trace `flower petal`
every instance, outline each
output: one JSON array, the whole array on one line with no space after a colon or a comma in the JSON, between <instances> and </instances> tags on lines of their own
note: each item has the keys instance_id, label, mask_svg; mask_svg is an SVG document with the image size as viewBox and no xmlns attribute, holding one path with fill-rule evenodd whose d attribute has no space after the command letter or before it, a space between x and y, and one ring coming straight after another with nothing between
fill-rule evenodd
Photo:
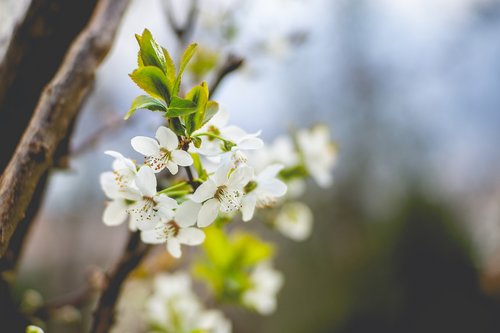
<instances>
[{"instance_id":1,"label":"flower petal","mask_svg":"<svg viewBox=\"0 0 500 333\"><path fill-rule=\"evenodd\" d=\"M206 227L210 225L217 217L219 210L220 206L220 202L216 199L215 198L207 201L203 204L198 214L198 216L197 223L199 227Z\"/></svg>"},{"instance_id":2,"label":"flower petal","mask_svg":"<svg viewBox=\"0 0 500 333\"><path fill-rule=\"evenodd\" d=\"M248 150L257 150L263 148L264 144L263 140L259 138L250 136L243 138L239 143L238 141L237 146L239 149Z\"/></svg>"},{"instance_id":3,"label":"flower petal","mask_svg":"<svg viewBox=\"0 0 500 333\"><path fill-rule=\"evenodd\" d=\"M188 227L194 225L196 221L199 211L201 207L201 204L190 200L187 200L180 205L175 212L175 220L180 227Z\"/></svg>"},{"instance_id":4,"label":"flower petal","mask_svg":"<svg viewBox=\"0 0 500 333\"><path fill-rule=\"evenodd\" d=\"M103 221L105 225L110 226L115 226L120 224L124 222L128 215L126 210L127 208L123 200L114 200L109 202L106 207L103 213Z\"/></svg>"},{"instance_id":5,"label":"flower petal","mask_svg":"<svg viewBox=\"0 0 500 333\"><path fill-rule=\"evenodd\" d=\"M166 238L163 233L162 233L157 229L156 228L152 230L146 230L141 232L141 239L144 243L151 244L160 244L165 242Z\"/></svg>"},{"instance_id":6,"label":"flower petal","mask_svg":"<svg viewBox=\"0 0 500 333\"><path fill-rule=\"evenodd\" d=\"M254 214L257 201L255 195L246 195L242 201L242 205L241 210L242 214L242 218L244 222L250 221L253 217Z\"/></svg>"},{"instance_id":7,"label":"flower petal","mask_svg":"<svg viewBox=\"0 0 500 333\"><path fill-rule=\"evenodd\" d=\"M195 202L201 203L208 199L213 197L217 189L216 184L210 179L208 179L208 180L201 184L196 190L192 196L192 200Z\"/></svg>"},{"instance_id":8,"label":"flower petal","mask_svg":"<svg viewBox=\"0 0 500 333\"><path fill-rule=\"evenodd\" d=\"M253 176L253 169L245 165L238 168L231 174L227 183L227 186L231 188L240 188L244 186L250 181Z\"/></svg>"},{"instance_id":9,"label":"flower petal","mask_svg":"<svg viewBox=\"0 0 500 333\"><path fill-rule=\"evenodd\" d=\"M201 230L197 228L191 227L187 228L180 229L177 238L180 243L192 246L198 245L202 243L204 243L203 242L205 238L205 233Z\"/></svg>"},{"instance_id":10,"label":"flower petal","mask_svg":"<svg viewBox=\"0 0 500 333\"><path fill-rule=\"evenodd\" d=\"M287 186L285 183L280 180L276 179L271 179L258 183L258 190L259 192L263 192L273 195L271 196L279 197L283 196L287 191Z\"/></svg>"},{"instance_id":11,"label":"flower petal","mask_svg":"<svg viewBox=\"0 0 500 333\"><path fill-rule=\"evenodd\" d=\"M180 243L179 242L176 238L172 237L167 240L167 244L166 246L168 251L174 258L178 258L181 257L182 252L181 251Z\"/></svg>"},{"instance_id":12,"label":"flower petal","mask_svg":"<svg viewBox=\"0 0 500 333\"><path fill-rule=\"evenodd\" d=\"M148 166L142 166L138 172L136 177L135 182L141 193L145 196L153 197L157 192L157 182L155 174L153 170Z\"/></svg>"},{"instance_id":13,"label":"flower petal","mask_svg":"<svg viewBox=\"0 0 500 333\"><path fill-rule=\"evenodd\" d=\"M171 161L168 161L166 165L167 168L170 172L173 175L177 174L178 170L179 169L177 164Z\"/></svg>"},{"instance_id":14,"label":"flower petal","mask_svg":"<svg viewBox=\"0 0 500 333\"><path fill-rule=\"evenodd\" d=\"M154 156L159 154L160 150L160 149L159 145L157 141L151 138L143 136L137 136L131 139L131 144L134 149L135 150L145 156Z\"/></svg>"},{"instance_id":15,"label":"flower petal","mask_svg":"<svg viewBox=\"0 0 500 333\"><path fill-rule=\"evenodd\" d=\"M280 164L273 164L268 166L265 169L259 173L257 181L261 181L267 179L276 178L276 177L280 171L284 168L284 165Z\"/></svg>"},{"instance_id":16,"label":"flower petal","mask_svg":"<svg viewBox=\"0 0 500 333\"><path fill-rule=\"evenodd\" d=\"M193 164L193 160L191 156L188 152L181 150L173 150L171 154L172 157L172 161L178 165L183 166L189 166Z\"/></svg>"},{"instance_id":17,"label":"flower petal","mask_svg":"<svg viewBox=\"0 0 500 333\"><path fill-rule=\"evenodd\" d=\"M156 137L161 146L165 148L169 151L171 151L177 148L179 144L179 141L177 135L170 129L164 126L160 126L156 132Z\"/></svg>"}]
</instances>

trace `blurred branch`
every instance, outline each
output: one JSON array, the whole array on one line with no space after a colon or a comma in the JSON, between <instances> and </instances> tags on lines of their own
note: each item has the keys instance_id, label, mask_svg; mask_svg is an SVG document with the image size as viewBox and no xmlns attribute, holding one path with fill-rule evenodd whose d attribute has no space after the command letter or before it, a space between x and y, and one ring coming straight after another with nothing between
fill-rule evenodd
<instances>
[{"instance_id":1,"label":"blurred branch","mask_svg":"<svg viewBox=\"0 0 500 333\"><path fill-rule=\"evenodd\" d=\"M151 246L144 243L140 240L140 232L130 232L128 241L125 249L118 263L108 277L106 286L103 293L100 298L97 308L94 313L94 322L90 333L108 333L114 323L115 313L115 307L123 284L130 273L136 268L147 253L150 250Z\"/></svg>"},{"instance_id":2,"label":"blurred branch","mask_svg":"<svg viewBox=\"0 0 500 333\"><path fill-rule=\"evenodd\" d=\"M65 0L31 0L30 5L20 23L16 25L9 42L5 55L0 61L0 115L3 119L0 123L0 139L2 146L0 153L0 174L4 170L12 156L19 141L31 118L44 88L54 76L61 64L71 44L88 22L96 6L97 0L90 0L73 2Z\"/></svg>"},{"instance_id":3,"label":"blurred branch","mask_svg":"<svg viewBox=\"0 0 500 333\"><path fill-rule=\"evenodd\" d=\"M177 38L181 43L181 44L185 44L193 30L197 18L198 12L198 0L191 0L188 14L186 20L182 25L178 24L174 18L174 12L172 9L171 0L164 0L165 13L167 17L167 21L175 34Z\"/></svg>"},{"instance_id":4,"label":"blurred branch","mask_svg":"<svg viewBox=\"0 0 500 333\"><path fill-rule=\"evenodd\" d=\"M89 91L96 69L110 49L121 18L129 2L128 0L101 0L89 24L73 44L60 69L49 85L45 89L33 117L20 142L14 155L0 181L0 258L4 255L10 239L19 222L25 215L35 189L42 176L52 164L55 150L68 131L68 127L78 111L81 103Z\"/></svg>"},{"instance_id":5,"label":"blurred branch","mask_svg":"<svg viewBox=\"0 0 500 333\"><path fill-rule=\"evenodd\" d=\"M213 84L209 85L211 94L213 95L225 77L231 73L239 69L244 63L244 58L240 57L233 54L229 54L225 62L222 66L218 71L216 75Z\"/></svg>"}]
</instances>

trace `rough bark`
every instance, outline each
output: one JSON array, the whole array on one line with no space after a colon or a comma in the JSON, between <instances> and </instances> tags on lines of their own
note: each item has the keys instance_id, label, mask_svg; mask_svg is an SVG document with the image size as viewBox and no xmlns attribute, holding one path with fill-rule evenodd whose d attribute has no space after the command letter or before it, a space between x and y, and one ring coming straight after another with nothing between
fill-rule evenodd
<instances>
[{"instance_id":1,"label":"rough bark","mask_svg":"<svg viewBox=\"0 0 500 333\"><path fill-rule=\"evenodd\" d=\"M74 42L61 67L54 78L44 90L30 122L8 166L4 172L0 181L0 257L4 256L8 243L20 220L25 216L27 208L33 196L36 187L43 175L53 163L54 154L61 141L65 136L72 121L76 115L82 100L92 85L95 71L110 49L121 18L130 0L101 0L89 24Z\"/></svg>"},{"instance_id":2,"label":"rough bark","mask_svg":"<svg viewBox=\"0 0 500 333\"><path fill-rule=\"evenodd\" d=\"M0 141L3 147L0 151L0 173L4 170L11 157L22 134L29 122L43 89L54 76L70 46L73 41L85 26L95 8L97 0L82 0L78 1L56 0L32 0L22 21L16 25L5 54L0 64L0 116L2 120L0 124Z\"/></svg>"}]
</instances>

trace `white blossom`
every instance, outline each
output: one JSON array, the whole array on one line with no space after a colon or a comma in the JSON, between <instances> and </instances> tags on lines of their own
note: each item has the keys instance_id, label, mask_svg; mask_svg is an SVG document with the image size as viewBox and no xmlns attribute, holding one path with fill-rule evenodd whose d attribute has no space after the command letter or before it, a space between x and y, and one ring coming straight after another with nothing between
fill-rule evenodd
<instances>
[{"instance_id":1,"label":"white blossom","mask_svg":"<svg viewBox=\"0 0 500 333\"><path fill-rule=\"evenodd\" d=\"M256 266L250 276L252 284L252 287L243 294L242 299L244 304L254 309L262 315L270 315L275 311L277 304L276 296L283 284L284 280L282 273L274 269L269 262L263 262Z\"/></svg>"},{"instance_id":2,"label":"white blossom","mask_svg":"<svg viewBox=\"0 0 500 333\"><path fill-rule=\"evenodd\" d=\"M300 130L297 134L297 143L303 155L305 165L309 173L321 187L326 187L330 185L332 181L331 171L336 162L337 152L336 146L331 142L328 128L323 125L318 125L310 129Z\"/></svg>"},{"instance_id":3,"label":"white blossom","mask_svg":"<svg viewBox=\"0 0 500 333\"><path fill-rule=\"evenodd\" d=\"M166 332L192 332L197 331L209 333L231 333L231 323L224 317L223 313L217 310L206 310L191 289L191 279L187 272L178 272L170 275L164 274L156 276L154 287L154 292L147 305L150 320L155 326L163 328Z\"/></svg>"},{"instance_id":4,"label":"white blossom","mask_svg":"<svg viewBox=\"0 0 500 333\"><path fill-rule=\"evenodd\" d=\"M159 172L166 168L174 175L178 173L178 166L192 166L193 160L189 153L179 148L179 141L177 135L167 127L162 126L158 128L155 139L143 136L137 136L131 139L132 147L138 152L142 154L146 157L146 164L152 168L155 173Z\"/></svg>"},{"instance_id":5,"label":"white blossom","mask_svg":"<svg viewBox=\"0 0 500 333\"><path fill-rule=\"evenodd\" d=\"M251 180L252 188L249 189L250 192L245 195L242 201L242 209L241 207L243 221L247 221L251 220L254 214L255 208L264 208L273 206L277 203L277 198L281 197L286 194L287 188L286 184L277 178L278 174L284 165L274 164L266 168Z\"/></svg>"},{"instance_id":6,"label":"white blossom","mask_svg":"<svg viewBox=\"0 0 500 333\"><path fill-rule=\"evenodd\" d=\"M181 256L181 244L193 246L203 243L205 236L204 232L198 228L186 226L179 222L172 216L171 218L165 219L156 225L154 229L150 230L141 231L141 238L143 242L151 244L157 244L166 243L166 247L168 251L173 257L178 258ZM185 204L184 207L188 207Z\"/></svg>"},{"instance_id":7,"label":"white blossom","mask_svg":"<svg viewBox=\"0 0 500 333\"><path fill-rule=\"evenodd\" d=\"M285 236L293 240L298 241L304 240L310 236L312 230L313 220L313 215L311 209L306 205L300 202L290 202L284 204L275 220L275 226L277 230Z\"/></svg>"},{"instance_id":8,"label":"white blossom","mask_svg":"<svg viewBox=\"0 0 500 333\"><path fill-rule=\"evenodd\" d=\"M162 216L166 218L172 215L172 210L178 207L177 201L163 194L157 194L157 181L153 170L148 166L142 166L138 172L135 181L136 188L131 191L132 197L131 199L135 201L128 209L139 230L151 230L159 223Z\"/></svg>"},{"instance_id":9,"label":"white blossom","mask_svg":"<svg viewBox=\"0 0 500 333\"><path fill-rule=\"evenodd\" d=\"M201 205L197 215L198 227L205 227L211 224L217 217L219 212L226 213L230 213L238 211L242 207L243 192L243 188L250 180L253 174L253 170L249 167L245 165L237 168L233 170L231 165L224 164L216 170L215 174L197 188L191 198L192 201ZM197 212L193 210L193 214Z\"/></svg>"},{"instance_id":10,"label":"white blossom","mask_svg":"<svg viewBox=\"0 0 500 333\"><path fill-rule=\"evenodd\" d=\"M202 141L200 148L196 149L192 148L194 151L206 156L216 156L227 151L223 147L223 143L219 138L226 140L234 144L234 146L230 147L230 151L247 150L252 150L261 149L264 145L262 139L258 138L260 131L249 134L239 127L232 125L227 125L229 117L229 114L222 108L209 122L193 133L195 135L199 135Z\"/></svg>"}]
</instances>

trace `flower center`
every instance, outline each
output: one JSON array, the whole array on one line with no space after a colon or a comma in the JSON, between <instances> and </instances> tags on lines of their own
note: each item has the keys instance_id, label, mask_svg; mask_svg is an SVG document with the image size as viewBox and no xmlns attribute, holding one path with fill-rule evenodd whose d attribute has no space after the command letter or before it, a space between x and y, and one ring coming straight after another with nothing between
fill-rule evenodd
<instances>
[{"instance_id":1,"label":"flower center","mask_svg":"<svg viewBox=\"0 0 500 333\"><path fill-rule=\"evenodd\" d=\"M154 156L150 156L146 157L145 162L145 164L149 166L155 170L156 171L160 171L165 167L169 160L171 160L171 152L166 149L167 148L161 147L160 150L159 154L158 154Z\"/></svg>"},{"instance_id":2,"label":"flower center","mask_svg":"<svg viewBox=\"0 0 500 333\"><path fill-rule=\"evenodd\" d=\"M142 205L138 206L137 206L131 210L135 215L136 213L136 219L138 220L150 222L154 220L156 220L155 219L157 215L157 210L155 209L156 203L152 197L147 196L143 196L142 203Z\"/></svg>"},{"instance_id":3,"label":"flower center","mask_svg":"<svg viewBox=\"0 0 500 333\"><path fill-rule=\"evenodd\" d=\"M164 227L163 229L163 233L166 238L175 237L178 235L180 228L178 224L174 221L172 219L171 221L167 222Z\"/></svg>"},{"instance_id":4,"label":"flower center","mask_svg":"<svg viewBox=\"0 0 500 333\"><path fill-rule=\"evenodd\" d=\"M224 185L217 188L214 198L218 200L221 204L221 210L226 213L232 212L237 210L241 208L242 192L236 189L229 190L228 187Z\"/></svg>"}]
</instances>

